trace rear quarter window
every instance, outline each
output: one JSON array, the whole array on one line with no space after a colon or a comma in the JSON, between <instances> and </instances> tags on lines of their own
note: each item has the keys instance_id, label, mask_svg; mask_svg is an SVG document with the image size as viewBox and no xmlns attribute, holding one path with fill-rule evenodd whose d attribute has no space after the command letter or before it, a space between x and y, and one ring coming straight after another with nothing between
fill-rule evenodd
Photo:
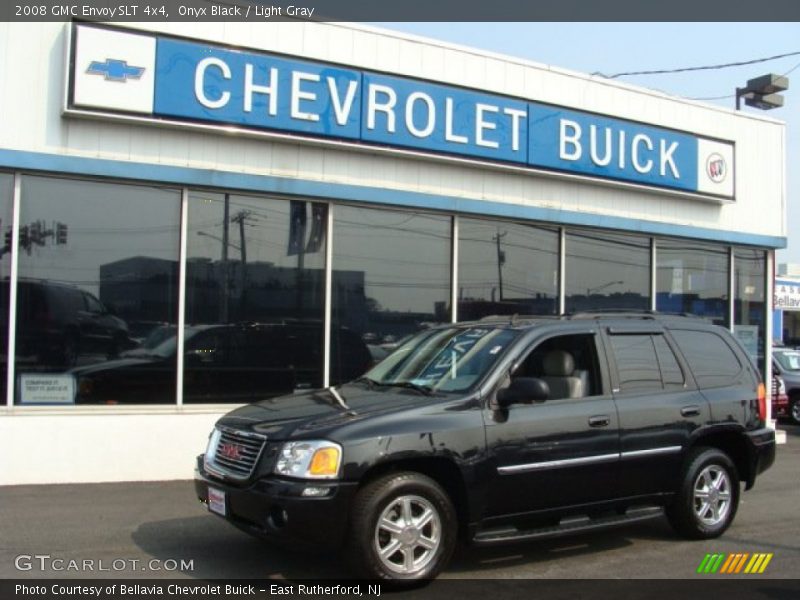
<instances>
[{"instance_id":1,"label":"rear quarter window","mask_svg":"<svg viewBox=\"0 0 800 600\"><path fill-rule=\"evenodd\" d=\"M742 371L742 364L728 343L719 335L710 331L671 329L671 333L688 363L695 377L698 386L702 388L721 387L738 383L737 379Z\"/></svg>"}]
</instances>

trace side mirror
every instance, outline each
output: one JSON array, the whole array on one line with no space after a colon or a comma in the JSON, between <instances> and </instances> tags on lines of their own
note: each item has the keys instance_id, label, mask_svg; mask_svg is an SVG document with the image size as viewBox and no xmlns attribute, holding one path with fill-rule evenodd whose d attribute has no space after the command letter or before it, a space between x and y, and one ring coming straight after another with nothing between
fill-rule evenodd
<instances>
[{"instance_id":1,"label":"side mirror","mask_svg":"<svg viewBox=\"0 0 800 600\"><path fill-rule=\"evenodd\" d=\"M537 378L532 378L522 377L513 380L507 388L500 390L497 394L497 403L502 408L506 408L515 403L528 403L545 401L549 396L550 391L547 383L541 379Z\"/></svg>"}]
</instances>

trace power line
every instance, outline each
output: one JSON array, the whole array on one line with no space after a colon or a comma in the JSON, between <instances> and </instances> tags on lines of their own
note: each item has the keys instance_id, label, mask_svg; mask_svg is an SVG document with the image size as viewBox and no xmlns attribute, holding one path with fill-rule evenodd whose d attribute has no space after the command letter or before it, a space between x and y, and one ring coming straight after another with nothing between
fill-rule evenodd
<instances>
[{"instance_id":1,"label":"power line","mask_svg":"<svg viewBox=\"0 0 800 600\"><path fill-rule=\"evenodd\" d=\"M710 97L692 97L686 98L690 100L705 101L718 100L734 98L736 94L728 94L726 95ZM799 67L800 67L800 63L797 63L796 65L781 75L785 77L790 74L794 71Z\"/></svg>"},{"instance_id":2,"label":"power line","mask_svg":"<svg viewBox=\"0 0 800 600\"><path fill-rule=\"evenodd\" d=\"M671 69L650 70L640 71L622 72L611 75L606 75L601 72L596 72L592 73L593 76L597 75L609 79L613 79L625 76L667 74L706 70L717 70L766 62L792 56L800 55L800 51L786 53L767 57L743 61L713 65L688 67Z\"/></svg>"}]
</instances>

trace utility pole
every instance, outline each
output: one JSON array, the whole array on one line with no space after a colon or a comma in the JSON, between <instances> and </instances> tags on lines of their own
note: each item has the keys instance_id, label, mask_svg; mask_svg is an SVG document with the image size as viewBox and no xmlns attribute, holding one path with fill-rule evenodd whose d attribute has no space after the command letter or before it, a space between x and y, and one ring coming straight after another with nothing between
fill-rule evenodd
<instances>
[{"instance_id":1,"label":"utility pole","mask_svg":"<svg viewBox=\"0 0 800 600\"><path fill-rule=\"evenodd\" d=\"M226 193L224 196L224 208L221 257L222 282L220 304L220 318L221 322L227 324L229 321L229 297L230 289L228 259L229 229L229 224L230 220L229 216L230 194Z\"/></svg>"},{"instance_id":2,"label":"utility pole","mask_svg":"<svg viewBox=\"0 0 800 600\"><path fill-rule=\"evenodd\" d=\"M240 281L241 285L240 298L240 312L239 316L240 320L247 320L246 309L247 279L247 260L246 249L245 222L250 219L252 215L252 211L248 210L240 210L230 221L239 224L240 240L240 248L241 268Z\"/></svg>"},{"instance_id":3,"label":"utility pole","mask_svg":"<svg viewBox=\"0 0 800 600\"><path fill-rule=\"evenodd\" d=\"M507 235L507 231L505 231L501 234L498 227L498 234L492 237L492 240L496 242L498 278L499 301L503 302L503 290L502 267L505 262L505 254L501 247L501 239Z\"/></svg>"}]
</instances>

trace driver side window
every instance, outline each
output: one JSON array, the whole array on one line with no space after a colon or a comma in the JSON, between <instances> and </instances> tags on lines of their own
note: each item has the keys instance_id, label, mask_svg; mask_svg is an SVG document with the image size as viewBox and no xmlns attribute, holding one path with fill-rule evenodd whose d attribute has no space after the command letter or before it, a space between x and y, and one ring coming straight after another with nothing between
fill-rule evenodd
<instances>
[{"instance_id":1,"label":"driver side window","mask_svg":"<svg viewBox=\"0 0 800 600\"><path fill-rule=\"evenodd\" d=\"M512 380L523 377L528 378L537 378L547 383L550 391L547 400L573 398L582 398L602 394L601 378L595 338L595 334L576 334L548 338L532 348L512 375Z\"/></svg>"}]
</instances>

